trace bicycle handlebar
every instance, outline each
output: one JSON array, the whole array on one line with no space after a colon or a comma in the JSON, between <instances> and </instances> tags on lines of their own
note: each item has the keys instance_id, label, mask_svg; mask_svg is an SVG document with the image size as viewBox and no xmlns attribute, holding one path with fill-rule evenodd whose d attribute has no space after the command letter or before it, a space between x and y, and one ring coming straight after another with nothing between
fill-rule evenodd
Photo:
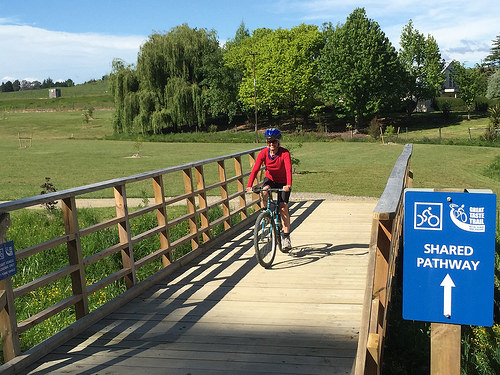
<instances>
[{"instance_id":1,"label":"bicycle handlebar","mask_svg":"<svg viewBox=\"0 0 500 375\"><path fill-rule=\"evenodd\" d=\"M251 192L247 192L250 193L259 193L264 191L269 192L282 192L286 191L282 188L271 188L265 189L261 187L254 187Z\"/></svg>"}]
</instances>

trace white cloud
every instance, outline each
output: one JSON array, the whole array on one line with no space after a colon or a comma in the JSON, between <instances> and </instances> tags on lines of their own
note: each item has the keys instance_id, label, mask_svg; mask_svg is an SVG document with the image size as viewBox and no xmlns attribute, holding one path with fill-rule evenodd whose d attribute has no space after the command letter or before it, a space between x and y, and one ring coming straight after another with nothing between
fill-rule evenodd
<instances>
[{"instance_id":1,"label":"white cloud","mask_svg":"<svg viewBox=\"0 0 500 375\"><path fill-rule=\"evenodd\" d=\"M94 78L99 78L111 71L111 63L114 58L120 58L130 63L135 63L140 45L147 39L142 36L128 36L124 37L92 33L78 34L63 32L57 32L29 26L17 25L0 25L0 40L2 40L2 53L0 57L0 74L9 77L20 80L34 77L41 81L46 78L53 77L64 80L70 78L79 83Z\"/></svg>"}]
</instances>

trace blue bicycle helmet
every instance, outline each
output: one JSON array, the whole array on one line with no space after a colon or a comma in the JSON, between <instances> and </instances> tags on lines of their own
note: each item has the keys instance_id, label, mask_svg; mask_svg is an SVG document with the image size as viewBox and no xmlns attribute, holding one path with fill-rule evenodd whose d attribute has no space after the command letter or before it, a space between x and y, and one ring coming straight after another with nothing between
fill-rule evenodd
<instances>
[{"instance_id":1,"label":"blue bicycle helmet","mask_svg":"<svg viewBox=\"0 0 500 375\"><path fill-rule=\"evenodd\" d=\"M280 140L282 136L281 132L278 129L274 128L270 128L265 131L264 136L266 140Z\"/></svg>"}]
</instances>

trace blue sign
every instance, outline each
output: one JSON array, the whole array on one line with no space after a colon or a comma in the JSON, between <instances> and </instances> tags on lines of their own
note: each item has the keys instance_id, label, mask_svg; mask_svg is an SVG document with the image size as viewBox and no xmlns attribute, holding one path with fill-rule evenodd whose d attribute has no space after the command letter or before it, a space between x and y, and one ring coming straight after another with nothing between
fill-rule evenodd
<instances>
[{"instance_id":1,"label":"blue sign","mask_svg":"<svg viewBox=\"0 0 500 375\"><path fill-rule=\"evenodd\" d=\"M17 273L17 266L14 247L14 242L12 241L0 244L0 280L2 280Z\"/></svg>"},{"instance_id":2,"label":"blue sign","mask_svg":"<svg viewBox=\"0 0 500 375\"><path fill-rule=\"evenodd\" d=\"M496 194L486 193L459 193L424 191L407 189L405 193L403 270L403 319L443 323L488 326L492 326L493 321L495 242Z\"/></svg>"}]
</instances>

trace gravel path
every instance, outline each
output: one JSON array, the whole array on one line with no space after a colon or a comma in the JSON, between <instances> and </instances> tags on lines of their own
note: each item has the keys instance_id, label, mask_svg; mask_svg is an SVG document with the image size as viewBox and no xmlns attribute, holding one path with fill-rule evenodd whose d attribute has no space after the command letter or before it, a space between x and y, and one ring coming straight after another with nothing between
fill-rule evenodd
<instances>
[{"instance_id":1,"label":"gravel path","mask_svg":"<svg viewBox=\"0 0 500 375\"><path fill-rule=\"evenodd\" d=\"M379 198L369 197L348 196L325 193L314 193L292 192L290 199L292 202L297 201L322 200L347 201L377 201ZM100 199L76 199L77 205L78 208L101 207L114 207L115 203L114 198L104 198ZM144 200L141 198L128 198L128 205L132 207L136 207L140 205L144 205ZM209 204L219 201L221 198L217 196L208 196L207 199ZM237 197L230 202L235 207L239 205L239 201ZM30 207L34 209L45 208L41 205ZM184 205L186 201L181 201L174 204L175 205ZM155 199L149 198L149 204L153 204ZM197 197L196 202L198 203Z\"/></svg>"},{"instance_id":2,"label":"gravel path","mask_svg":"<svg viewBox=\"0 0 500 375\"><path fill-rule=\"evenodd\" d=\"M290 199L292 201L324 200L347 201L375 201L379 198L337 195L326 193L310 193L292 192ZM81 208L84 207L114 207L114 199L104 198L106 199L77 199L77 206ZM143 199L139 198L128 198L128 205L134 207L144 203ZM220 200L221 198L217 196L206 196L209 204ZM239 203L238 197L230 202L236 207ZM174 204L178 205L184 205L185 201L181 201ZM150 198L149 203L151 204L155 201ZM198 203L197 197L196 202Z\"/></svg>"}]
</instances>

